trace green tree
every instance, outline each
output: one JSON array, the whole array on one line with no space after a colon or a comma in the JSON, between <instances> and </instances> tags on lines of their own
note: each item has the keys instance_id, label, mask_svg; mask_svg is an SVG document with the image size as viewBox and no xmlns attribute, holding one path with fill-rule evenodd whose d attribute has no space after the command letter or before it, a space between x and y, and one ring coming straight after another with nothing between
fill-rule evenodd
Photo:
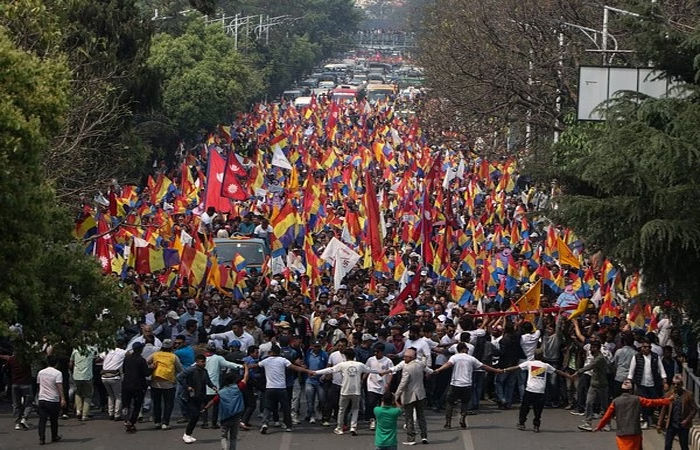
<instances>
[{"instance_id":1,"label":"green tree","mask_svg":"<svg viewBox=\"0 0 700 450\"><path fill-rule=\"evenodd\" d=\"M31 353L31 344L46 338L51 343L62 342L71 347L89 344L107 345L129 310L128 300L112 280L101 275L95 260L76 248L70 233L71 224L66 211L57 205L53 191L45 182L41 165L51 138L63 126L62 119L69 102L69 73L65 60L58 58L40 58L17 48L9 38L7 29L0 25L0 90L4 95L0 96L0 164L3 174L0 178L0 220L3 224L3 232L0 236L0 322L0 333L6 333L11 325L19 323L23 330L23 339L17 342L20 352ZM105 308L110 314L98 317Z\"/></svg>"},{"instance_id":2,"label":"green tree","mask_svg":"<svg viewBox=\"0 0 700 450\"><path fill-rule=\"evenodd\" d=\"M164 111L180 136L192 138L210 130L223 121L232 120L235 113L246 109L251 101L263 92L262 76L254 69L251 62L234 50L234 41L217 26L205 27L200 21L192 23L181 37L162 33L155 36L148 65L162 77L162 98Z\"/></svg>"}]
</instances>

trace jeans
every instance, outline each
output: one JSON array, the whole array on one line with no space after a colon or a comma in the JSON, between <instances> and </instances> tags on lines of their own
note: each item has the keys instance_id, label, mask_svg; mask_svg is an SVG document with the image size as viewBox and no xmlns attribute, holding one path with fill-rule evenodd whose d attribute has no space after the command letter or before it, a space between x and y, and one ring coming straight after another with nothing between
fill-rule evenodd
<instances>
[{"instance_id":1,"label":"jeans","mask_svg":"<svg viewBox=\"0 0 700 450\"><path fill-rule=\"evenodd\" d=\"M519 424L524 426L531 407L534 411L534 416L533 425L538 429L541 423L541 417L545 402L545 393L533 393L526 390L521 403L519 413Z\"/></svg>"},{"instance_id":2,"label":"jeans","mask_svg":"<svg viewBox=\"0 0 700 450\"><path fill-rule=\"evenodd\" d=\"M637 387L637 395L647 398L653 399L658 397L657 393L657 389L654 387L650 387L639 385ZM653 414L654 408L641 408L641 414L644 421L651 425L653 422Z\"/></svg>"},{"instance_id":3,"label":"jeans","mask_svg":"<svg viewBox=\"0 0 700 450\"><path fill-rule=\"evenodd\" d=\"M38 431L40 442L45 442L45 432L47 419L50 420L52 441L57 439L58 435L58 418L60 411L60 403L41 400L38 403L38 414L39 416Z\"/></svg>"},{"instance_id":4,"label":"jeans","mask_svg":"<svg viewBox=\"0 0 700 450\"><path fill-rule=\"evenodd\" d=\"M19 423L23 419L27 419L31 411L33 398L32 385L12 385L12 397L14 413L16 418L14 423Z\"/></svg>"},{"instance_id":5,"label":"jeans","mask_svg":"<svg viewBox=\"0 0 700 450\"><path fill-rule=\"evenodd\" d=\"M500 403L508 408L512 405L512 401L515 385L518 379L518 374L514 372L508 372L496 375L495 386L496 395Z\"/></svg>"},{"instance_id":6,"label":"jeans","mask_svg":"<svg viewBox=\"0 0 700 450\"><path fill-rule=\"evenodd\" d=\"M451 367L448 369L438 373L436 377L435 384L435 389L433 392L434 400L434 404L437 408L441 408L446 400L446 394L450 385L451 376L453 368Z\"/></svg>"},{"instance_id":7,"label":"jeans","mask_svg":"<svg viewBox=\"0 0 700 450\"><path fill-rule=\"evenodd\" d=\"M472 410L478 410L480 405L481 396L482 396L485 377L485 372L476 370L472 374L472 390L471 403L469 409Z\"/></svg>"},{"instance_id":8,"label":"jeans","mask_svg":"<svg viewBox=\"0 0 700 450\"><path fill-rule=\"evenodd\" d=\"M581 412L585 412L587 394L590 384L591 375L583 374L578 379L578 383L576 386L577 392L576 390L577 411Z\"/></svg>"},{"instance_id":9,"label":"jeans","mask_svg":"<svg viewBox=\"0 0 700 450\"><path fill-rule=\"evenodd\" d=\"M324 406L323 415L323 421L329 421L332 417L332 413L335 412L337 414L340 396L340 386L333 383L328 383L328 391L326 395L326 401Z\"/></svg>"},{"instance_id":10,"label":"jeans","mask_svg":"<svg viewBox=\"0 0 700 450\"><path fill-rule=\"evenodd\" d=\"M517 370L518 378L517 383L520 401L522 402L524 396L525 388L528 376L528 372L525 370L519 370L518 372Z\"/></svg>"},{"instance_id":11,"label":"jeans","mask_svg":"<svg viewBox=\"0 0 700 450\"><path fill-rule=\"evenodd\" d=\"M194 430L199 419L200 414L203 404L202 399L194 397L196 398L190 398L187 400L188 422L186 427L185 434L191 436Z\"/></svg>"},{"instance_id":12,"label":"jeans","mask_svg":"<svg viewBox=\"0 0 700 450\"><path fill-rule=\"evenodd\" d=\"M325 401L325 392L321 383L315 384L307 381L305 387L305 392L307 407L306 419L308 420L313 417L316 418L316 408L317 400L320 405L324 405Z\"/></svg>"},{"instance_id":13,"label":"jeans","mask_svg":"<svg viewBox=\"0 0 700 450\"><path fill-rule=\"evenodd\" d=\"M180 410L182 417L188 419L187 400L186 396L183 393L183 389L181 385L177 383L176 388L175 397L175 402Z\"/></svg>"},{"instance_id":14,"label":"jeans","mask_svg":"<svg viewBox=\"0 0 700 450\"><path fill-rule=\"evenodd\" d=\"M368 391L366 399L366 419L375 419L374 411L374 407L379 406L381 403L383 395L372 391Z\"/></svg>"},{"instance_id":15,"label":"jeans","mask_svg":"<svg viewBox=\"0 0 700 450\"><path fill-rule=\"evenodd\" d=\"M274 410L281 406L283 413L284 423L290 429L292 425L291 418L291 412L289 396L286 388L267 388L265 391L265 396L264 400L265 408L263 415L262 424L267 425Z\"/></svg>"},{"instance_id":16,"label":"jeans","mask_svg":"<svg viewBox=\"0 0 700 450\"><path fill-rule=\"evenodd\" d=\"M255 410L257 402L256 392L256 388L251 385L247 385L243 392L245 408L241 417L241 422L249 426L250 419Z\"/></svg>"},{"instance_id":17,"label":"jeans","mask_svg":"<svg viewBox=\"0 0 700 450\"><path fill-rule=\"evenodd\" d=\"M459 400L460 404L460 412L462 419L466 416L468 411L471 400L472 400L473 392L472 386L456 386L450 385L448 389L446 402L445 403L445 410L446 424L451 424L454 406Z\"/></svg>"},{"instance_id":18,"label":"jeans","mask_svg":"<svg viewBox=\"0 0 700 450\"><path fill-rule=\"evenodd\" d=\"M143 405L144 391L140 390L133 390L125 389L122 385L122 399L123 405L127 410L126 420L133 426L137 421Z\"/></svg>"},{"instance_id":19,"label":"jeans","mask_svg":"<svg viewBox=\"0 0 700 450\"><path fill-rule=\"evenodd\" d=\"M121 380L118 376L114 378L103 378L102 382L106 390L108 398L108 416L121 417L122 401L121 389L122 390Z\"/></svg>"},{"instance_id":20,"label":"jeans","mask_svg":"<svg viewBox=\"0 0 700 450\"><path fill-rule=\"evenodd\" d=\"M681 450L689 450L689 428L680 428L670 425L666 431L665 440L665 450L671 450L673 446L673 441L675 436L677 435L679 439Z\"/></svg>"},{"instance_id":21,"label":"jeans","mask_svg":"<svg viewBox=\"0 0 700 450\"><path fill-rule=\"evenodd\" d=\"M93 394L93 384L92 380L75 380L75 398L76 416L82 416L83 419L87 419L90 411L90 405Z\"/></svg>"},{"instance_id":22,"label":"jeans","mask_svg":"<svg viewBox=\"0 0 700 450\"><path fill-rule=\"evenodd\" d=\"M221 446L222 450L236 450L236 445L237 437L239 429L239 424L241 420L241 414L239 413L229 418L225 419L220 423L221 427Z\"/></svg>"},{"instance_id":23,"label":"jeans","mask_svg":"<svg viewBox=\"0 0 700 450\"><path fill-rule=\"evenodd\" d=\"M593 420L594 408L596 404L596 399L600 405L601 411L606 411L608 406L608 386L598 387L590 386L587 393L585 407L585 421L590 422Z\"/></svg>"},{"instance_id":24,"label":"jeans","mask_svg":"<svg viewBox=\"0 0 700 450\"><path fill-rule=\"evenodd\" d=\"M218 420L218 403L216 403L211 407L212 424L216 427ZM208 426L209 420L209 410L205 410L205 411L201 413L202 425L204 427ZM205 401L208 402L216 396L212 394L213 395L207 395Z\"/></svg>"},{"instance_id":25,"label":"jeans","mask_svg":"<svg viewBox=\"0 0 700 450\"><path fill-rule=\"evenodd\" d=\"M356 429L357 427L358 416L360 407L360 395L341 395L340 397L337 421L337 428L342 429L344 424L346 411L349 405L351 405L351 423L350 425L351 429Z\"/></svg>"},{"instance_id":26,"label":"jeans","mask_svg":"<svg viewBox=\"0 0 700 450\"><path fill-rule=\"evenodd\" d=\"M545 404L557 407L559 406L562 395L561 394L561 379L555 372L546 377ZM558 360L543 360L558 370L562 367Z\"/></svg>"},{"instance_id":27,"label":"jeans","mask_svg":"<svg viewBox=\"0 0 700 450\"><path fill-rule=\"evenodd\" d=\"M420 430L421 438L427 438L427 422L424 414L425 398L417 401L405 404L404 407L404 412L408 441L415 441L416 436L414 418L413 416L415 411Z\"/></svg>"},{"instance_id":28,"label":"jeans","mask_svg":"<svg viewBox=\"0 0 700 450\"><path fill-rule=\"evenodd\" d=\"M175 392L175 388L164 389L152 387L153 417L153 422L156 424L163 423L161 424L169 425L170 420L174 405Z\"/></svg>"}]
</instances>

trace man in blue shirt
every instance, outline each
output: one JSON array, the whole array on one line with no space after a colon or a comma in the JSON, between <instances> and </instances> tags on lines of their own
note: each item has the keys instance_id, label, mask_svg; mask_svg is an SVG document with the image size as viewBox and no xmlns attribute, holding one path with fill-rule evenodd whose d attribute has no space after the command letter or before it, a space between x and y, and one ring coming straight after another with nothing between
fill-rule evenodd
<instances>
[{"instance_id":1,"label":"man in blue shirt","mask_svg":"<svg viewBox=\"0 0 700 450\"><path fill-rule=\"evenodd\" d=\"M307 403L306 421L310 423L316 423L316 417L315 410L316 408L316 399L322 406L325 402L325 392L323 388L323 384L320 379L320 376L309 376L306 381L305 388L305 392ZM312 371L320 370L326 368L328 364L328 354L322 350L322 345L321 341L317 340L313 342L312 347L306 354L305 359L305 364L308 369Z\"/></svg>"},{"instance_id":2,"label":"man in blue shirt","mask_svg":"<svg viewBox=\"0 0 700 450\"><path fill-rule=\"evenodd\" d=\"M575 306L579 304L579 299L575 293L574 289L572 284L567 284L564 291L558 297L556 302L556 306L563 308L570 306Z\"/></svg>"},{"instance_id":3,"label":"man in blue shirt","mask_svg":"<svg viewBox=\"0 0 700 450\"><path fill-rule=\"evenodd\" d=\"M259 367L249 368L249 380L246 387L243 391L245 404L245 409L241 418L240 427L245 430L250 430L250 420L255 410L257 402L256 395L256 391L264 392L266 379L262 371ZM243 362L246 367L256 365L260 360L260 354L258 346L253 345L247 348L247 356L243 358Z\"/></svg>"},{"instance_id":4,"label":"man in blue shirt","mask_svg":"<svg viewBox=\"0 0 700 450\"><path fill-rule=\"evenodd\" d=\"M182 326L186 326L187 321L191 319L197 320L197 329L203 325L203 313L197 310L197 303L193 300L188 300L186 307L186 312L180 316L179 321Z\"/></svg>"},{"instance_id":5,"label":"man in blue shirt","mask_svg":"<svg viewBox=\"0 0 700 450\"><path fill-rule=\"evenodd\" d=\"M195 355L194 348L191 346L186 344L186 340L184 335L179 335L175 337L174 346L174 353L178 358L183 367L186 368L192 366L195 360ZM181 412L182 418L177 421L177 423L184 423L188 422L187 414L188 415L186 402L182 393L182 386L178 383L176 383L176 393L175 400Z\"/></svg>"}]
</instances>

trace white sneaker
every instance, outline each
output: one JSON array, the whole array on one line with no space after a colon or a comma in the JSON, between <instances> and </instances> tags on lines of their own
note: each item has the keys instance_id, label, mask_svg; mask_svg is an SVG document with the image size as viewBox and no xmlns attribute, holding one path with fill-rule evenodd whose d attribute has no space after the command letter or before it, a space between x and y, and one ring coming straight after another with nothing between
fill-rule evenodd
<instances>
[{"instance_id":1,"label":"white sneaker","mask_svg":"<svg viewBox=\"0 0 700 450\"><path fill-rule=\"evenodd\" d=\"M344 433L342 429L340 428L335 428L333 431L334 433L338 435L342 435Z\"/></svg>"},{"instance_id":2,"label":"white sneaker","mask_svg":"<svg viewBox=\"0 0 700 450\"><path fill-rule=\"evenodd\" d=\"M16 423L14 429L17 430L22 430L22 428L20 424L18 423Z\"/></svg>"},{"instance_id":3,"label":"white sneaker","mask_svg":"<svg viewBox=\"0 0 700 450\"><path fill-rule=\"evenodd\" d=\"M649 426L647 422L645 421L643 421L640 426L642 430L645 430L649 428Z\"/></svg>"},{"instance_id":4,"label":"white sneaker","mask_svg":"<svg viewBox=\"0 0 700 450\"><path fill-rule=\"evenodd\" d=\"M315 424L316 422L316 421L315 417L311 417L309 421L310 424Z\"/></svg>"},{"instance_id":5,"label":"white sneaker","mask_svg":"<svg viewBox=\"0 0 700 450\"><path fill-rule=\"evenodd\" d=\"M357 436L357 432L355 428L351 428L350 431L351 435L353 436Z\"/></svg>"},{"instance_id":6,"label":"white sneaker","mask_svg":"<svg viewBox=\"0 0 700 450\"><path fill-rule=\"evenodd\" d=\"M196 440L193 436L185 434L184 434L182 438L185 443L190 444L196 441Z\"/></svg>"},{"instance_id":7,"label":"white sneaker","mask_svg":"<svg viewBox=\"0 0 700 450\"><path fill-rule=\"evenodd\" d=\"M292 419L292 423L293 425L297 425L301 423L297 417L293 417Z\"/></svg>"},{"instance_id":8,"label":"white sneaker","mask_svg":"<svg viewBox=\"0 0 700 450\"><path fill-rule=\"evenodd\" d=\"M281 426L281 422L277 421L278 422L274 422L274 426L276 427L280 427Z\"/></svg>"},{"instance_id":9,"label":"white sneaker","mask_svg":"<svg viewBox=\"0 0 700 450\"><path fill-rule=\"evenodd\" d=\"M29 424L26 418L22 418L24 419L21 419L20 424L25 430L28 429L29 429Z\"/></svg>"},{"instance_id":10,"label":"white sneaker","mask_svg":"<svg viewBox=\"0 0 700 450\"><path fill-rule=\"evenodd\" d=\"M375 430L376 424L375 419L371 419L369 425L369 429L371 430Z\"/></svg>"},{"instance_id":11,"label":"white sneaker","mask_svg":"<svg viewBox=\"0 0 700 450\"><path fill-rule=\"evenodd\" d=\"M407 442L402 442L403 445L407 446L411 446L416 445L416 441L405 441Z\"/></svg>"}]
</instances>

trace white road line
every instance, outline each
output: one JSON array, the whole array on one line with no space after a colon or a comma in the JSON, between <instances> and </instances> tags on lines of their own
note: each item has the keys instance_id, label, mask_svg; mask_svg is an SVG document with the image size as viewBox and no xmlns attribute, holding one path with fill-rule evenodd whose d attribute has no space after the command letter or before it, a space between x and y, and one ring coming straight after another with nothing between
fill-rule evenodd
<instances>
[{"instance_id":1,"label":"white road line","mask_svg":"<svg viewBox=\"0 0 700 450\"><path fill-rule=\"evenodd\" d=\"M292 433L285 432L282 436L280 443L279 450L289 450L291 446L292 434Z\"/></svg>"},{"instance_id":2,"label":"white road line","mask_svg":"<svg viewBox=\"0 0 700 450\"><path fill-rule=\"evenodd\" d=\"M461 433L464 446L464 450L473 450L475 449L471 433L471 431L467 428L467 430L463 430ZM470 426L469 422L465 417L465 421L467 425L467 427L469 427Z\"/></svg>"}]
</instances>

